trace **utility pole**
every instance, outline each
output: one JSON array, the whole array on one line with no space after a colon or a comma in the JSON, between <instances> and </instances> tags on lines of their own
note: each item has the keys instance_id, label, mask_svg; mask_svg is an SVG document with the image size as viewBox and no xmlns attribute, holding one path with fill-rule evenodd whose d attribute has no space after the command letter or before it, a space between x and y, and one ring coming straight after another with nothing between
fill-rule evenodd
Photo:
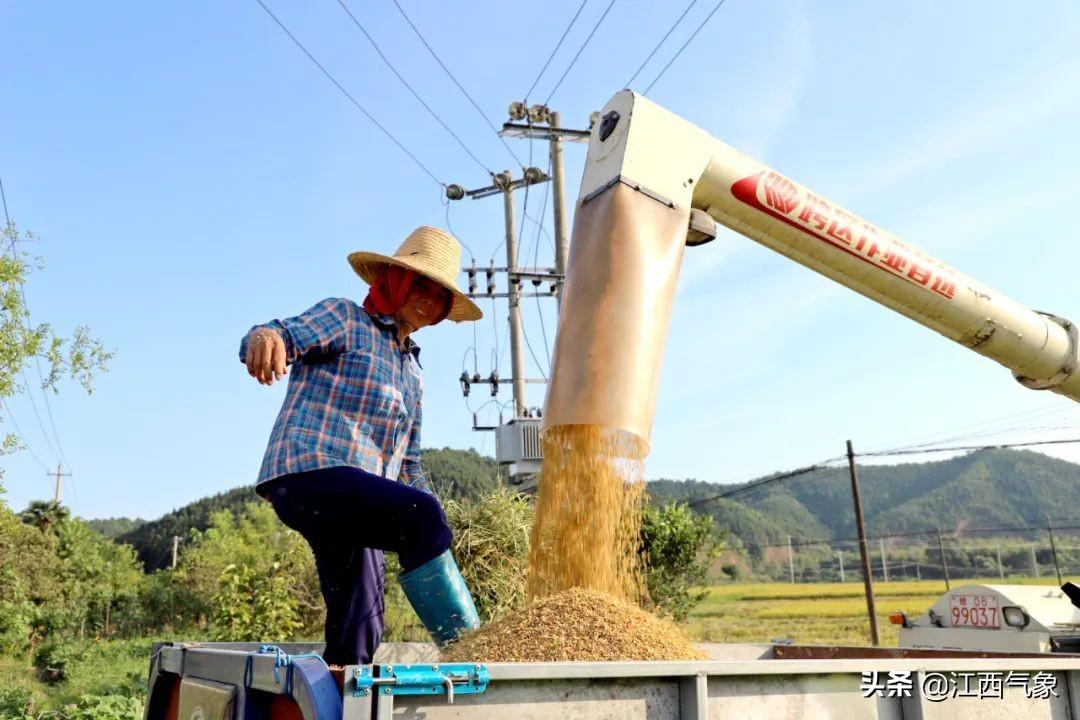
<instances>
[{"instance_id":1,"label":"utility pole","mask_svg":"<svg viewBox=\"0 0 1080 720\"><path fill-rule=\"evenodd\" d=\"M884 539L880 537L879 541L880 553L882 562L883 574L883 582L889 582L889 576L887 562Z\"/></svg>"},{"instance_id":2,"label":"utility pole","mask_svg":"<svg viewBox=\"0 0 1080 720\"><path fill-rule=\"evenodd\" d=\"M1036 550L1034 544L1031 548L1031 552L1032 566L1035 578L1038 579L1040 578L1039 568L1037 559Z\"/></svg>"},{"instance_id":3,"label":"utility pole","mask_svg":"<svg viewBox=\"0 0 1080 720\"><path fill-rule=\"evenodd\" d=\"M514 201L514 190L511 171L507 170L494 177L495 185L502 189L504 202L505 240L507 258L509 321L513 386L514 418L523 417L526 409L524 343L521 323L520 306L520 283L517 278L517 244Z\"/></svg>"},{"instance_id":4,"label":"utility pole","mask_svg":"<svg viewBox=\"0 0 1080 720\"><path fill-rule=\"evenodd\" d=\"M175 569L177 565L178 559L178 548L180 537L175 535L172 538L172 554L171 569Z\"/></svg>"},{"instance_id":5,"label":"utility pole","mask_svg":"<svg viewBox=\"0 0 1080 720\"><path fill-rule=\"evenodd\" d=\"M1050 519L1047 515L1047 526L1054 565L1057 576L1058 585L1062 585L1062 578L1056 550L1056 546Z\"/></svg>"},{"instance_id":6,"label":"utility pole","mask_svg":"<svg viewBox=\"0 0 1080 720\"><path fill-rule=\"evenodd\" d=\"M556 247L555 258L556 274L565 278L569 241L565 205L564 167L563 162L562 139L558 134L553 132L550 138L550 154L553 188L553 213ZM556 112L548 112L549 126L553 131L560 129L560 114ZM562 284L559 283L556 304L558 310L561 311L562 294Z\"/></svg>"},{"instance_id":7,"label":"utility pole","mask_svg":"<svg viewBox=\"0 0 1080 720\"><path fill-rule=\"evenodd\" d=\"M940 529L937 529L936 533L940 559L947 591L951 588L947 562L943 546L943 542Z\"/></svg>"},{"instance_id":8,"label":"utility pole","mask_svg":"<svg viewBox=\"0 0 1080 720\"><path fill-rule=\"evenodd\" d=\"M1002 580L1005 578L1001 556L1001 548L999 544L996 549L997 562L999 570L999 576Z\"/></svg>"},{"instance_id":9,"label":"utility pole","mask_svg":"<svg viewBox=\"0 0 1080 720\"><path fill-rule=\"evenodd\" d=\"M562 128L560 114L541 104L527 106L523 103L515 101L510 104L509 113L511 120L520 122L506 122L499 134L504 137L548 140L553 188L553 209L555 244L555 275L561 278L557 286L557 306L561 309L562 291L562 280L565 276L569 246L569 235L567 224L564 165L562 143L567 142L588 143L592 131Z\"/></svg>"},{"instance_id":10,"label":"utility pole","mask_svg":"<svg viewBox=\"0 0 1080 720\"><path fill-rule=\"evenodd\" d=\"M870 626L872 643L876 646L880 644L876 613L876 607L868 551L855 459L852 441L848 439L846 445L856 524L859 541L859 547Z\"/></svg>"},{"instance_id":11,"label":"utility pole","mask_svg":"<svg viewBox=\"0 0 1080 720\"><path fill-rule=\"evenodd\" d=\"M71 477L71 473L65 473L61 472L61 466L58 462L57 468L55 472L47 472L46 475L51 477L55 477L55 481L54 502L59 506L61 499L61 482L63 477Z\"/></svg>"},{"instance_id":12,"label":"utility pole","mask_svg":"<svg viewBox=\"0 0 1080 720\"><path fill-rule=\"evenodd\" d=\"M478 268L474 259L471 265L462 269L468 276L468 297L473 298L508 298L507 314L511 354L511 378L501 379L496 365L487 377L482 377L475 368L473 376L464 371L459 379L463 395L468 398L473 384L490 384L492 398L497 398L500 385L511 384L513 412L509 422L505 422L500 410L498 426L481 426L474 412L473 431L494 431L496 435L496 454L500 465L510 465L512 482L519 485L534 477L539 468L539 460L529 440L536 431L541 413L537 407L535 415L527 405L526 383L546 383L545 379L527 378L525 372L525 342L520 306L522 297L553 297L561 280L550 268L522 268L518 266L518 239L515 217L514 190L551 180L539 167L525 168L522 178L514 180L509 169L492 176L493 185L469 190L455 183L446 187L447 200L478 199L500 194L503 198L507 267L496 268L492 259L490 266ZM507 293L496 292L495 274L504 271L507 277ZM486 292L478 292L477 275L480 271L486 274ZM523 279L530 279L536 291L522 293ZM549 293L541 292L539 287L544 281L553 284Z\"/></svg>"},{"instance_id":13,"label":"utility pole","mask_svg":"<svg viewBox=\"0 0 1080 720\"><path fill-rule=\"evenodd\" d=\"M921 582L921 568L920 564L917 560L915 564L915 565L917 580Z\"/></svg>"},{"instance_id":14,"label":"utility pole","mask_svg":"<svg viewBox=\"0 0 1080 720\"><path fill-rule=\"evenodd\" d=\"M843 559L842 551L838 550L836 553L839 565L840 584L846 583Z\"/></svg>"},{"instance_id":15,"label":"utility pole","mask_svg":"<svg viewBox=\"0 0 1080 720\"><path fill-rule=\"evenodd\" d=\"M788 546L789 562L790 580L793 585L795 582L795 575L793 557L793 551L792 536L788 534Z\"/></svg>"}]
</instances>

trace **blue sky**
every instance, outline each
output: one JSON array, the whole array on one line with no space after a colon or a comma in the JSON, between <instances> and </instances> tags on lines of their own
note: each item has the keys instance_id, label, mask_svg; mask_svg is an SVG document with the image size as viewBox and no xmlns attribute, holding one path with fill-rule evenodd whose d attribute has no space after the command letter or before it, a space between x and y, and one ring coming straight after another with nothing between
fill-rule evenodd
<instances>
[{"instance_id":1,"label":"blue sky","mask_svg":"<svg viewBox=\"0 0 1080 720\"><path fill-rule=\"evenodd\" d=\"M253 481L284 387L264 388L249 379L235 356L239 339L251 324L301 311L326 295L362 298L365 289L344 261L357 248L390 252L416 224L447 225L439 189L342 97L252 0L232 3L6 3L0 6L0 64L4 69L0 170L12 219L41 238L31 250L47 264L26 289L32 311L64 333L85 323L118 354L91 397L68 385L50 404L73 475L64 497L84 517L155 516L204 495ZM650 93L650 98L944 261L1030 306L1080 320L1073 265L1075 188L1080 186L1080 8L1074 3L833 3L728 1ZM714 243L688 252L670 329L648 475L730 482L839 455L848 437L861 449L898 445L918 437L1000 440L1080 436L1080 417L1069 400L1021 389L1004 369L732 233L726 231ZM579 3L549 2L544 13L513 3L441 3L401 0L414 21L495 124L503 122L507 102L523 97ZM440 180L476 188L487 176L392 77L336 2L266 2L374 116L391 128ZM578 128L623 85L685 5L618 0L550 103ZM514 167L511 157L423 49L389 1L349 4L401 71L490 169ZM472 371L473 328L446 324L417 335L425 350L425 445L493 450L493 437L475 433L456 381L464 360ZM9 404L32 450L2 459L9 503L17 508L52 493L44 468L58 462L24 397ZM449 209L452 228L485 265L502 238L502 203L496 198L456 203ZM608 3L590 0L529 101L545 99ZM505 313L486 300L475 343L480 373L488 373L497 336L506 377ZM644 88L715 3L701 0L633 86ZM551 263L550 242L526 221L521 252ZM569 200L575 198L585 146L566 148ZM533 304L524 318L533 347L542 360L544 336ZM1065 445L1052 453L1080 461L1080 449ZM547 345L553 342L554 314L546 308ZM536 144L533 164L546 164L546 146ZM509 140L521 158L530 154L526 141ZM535 193L528 213L538 217L541 193Z\"/></svg>"}]
</instances>

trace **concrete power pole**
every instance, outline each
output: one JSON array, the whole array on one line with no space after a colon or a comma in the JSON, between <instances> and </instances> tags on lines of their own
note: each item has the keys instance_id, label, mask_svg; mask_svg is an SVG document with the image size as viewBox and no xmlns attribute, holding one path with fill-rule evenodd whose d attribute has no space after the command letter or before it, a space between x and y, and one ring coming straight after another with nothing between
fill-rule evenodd
<instances>
[{"instance_id":1,"label":"concrete power pole","mask_svg":"<svg viewBox=\"0 0 1080 720\"><path fill-rule=\"evenodd\" d=\"M504 201L505 239L507 258L508 296L508 304L512 370L512 384L515 418L524 416L526 407L524 341L521 323L520 304L520 283L517 278L517 241L515 220L514 191L511 171L507 170L496 175L494 179L496 185L502 189Z\"/></svg>"},{"instance_id":2,"label":"concrete power pole","mask_svg":"<svg viewBox=\"0 0 1080 720\"><path fill-rule=\"evenodd\" d=\"M999 570L999 576L1002 580L1005 578L1001 556L1001 548L999 544L996 549L997 561L998 566Z\"/></svg>"},{"instance_id":3,"label":"concrete power pole","mask_svg":"<svg viewBox=\"0 0 1080 720\"><path fill-rule=\"evenodd\" d=\"M886 553L884 540L882 537L879 541L880 553L882 562L883 576L883 582L889 582L889 577Z\"/></svg>"},{"instance_id":4,"label":"concrete power pole","mask_svg":"<svg viewBox=\"0 0 1080 720\"><path fill-rule=\"evenodd\" d=\"M562 138L554 131L549 138L553 188L553 213L556 247L555 257L556 275L565 278L569 241L565 204L565 194ZM556 112L548 112L549 126L553 131L560 129L560 114ZM562 293L562 284L557 285L557 309L561 311Z\"/></svg>"},{"instance_id":5,"label":"concrete power pole","mask_svg":"<svg viewBox=\"0 0 1080 720\"><path fill-rule=\"evenodd\" d=\"M172 553L171 568L174 569L176 568L178 560L178 548L180 537L175 535L172 538Z\"/></svg>"},{"instance_id":6,"label":"concrete power pole","mask_svg":"<svg viewBox=\"0 0 1080 720\"><path fill-rule=\"evenodd\" d=\"M789 561L790 581L793 585L795 582L795 574L793 558L793 553L792 536L788 534L788 549Z\"/></svg>"},{"instance_id":7,"label":"concrete power pole","mask_svg":"<svg viewBox=\"0 0 1080 720\"><path fill-rule=\"evenodd\" d=\"M54 502L59 506L61 499L61 482L63 477L71 477L71 473L65 473L61 472L61 466L59 463L55 472L47 472L46 475L51 477L55 477L55 481Z\"/></svg>"},{"instance_id":8,"label":"concrete power pole","mask_svg":"<svg viewBox=\"0 0 1080 720\"><path fill-rule=\"evenodd\" d=\"M843 559L842 551L836 551L836 553L839 565L840 583L846 582L845 577Z\"/></svg>"}]
</instances>

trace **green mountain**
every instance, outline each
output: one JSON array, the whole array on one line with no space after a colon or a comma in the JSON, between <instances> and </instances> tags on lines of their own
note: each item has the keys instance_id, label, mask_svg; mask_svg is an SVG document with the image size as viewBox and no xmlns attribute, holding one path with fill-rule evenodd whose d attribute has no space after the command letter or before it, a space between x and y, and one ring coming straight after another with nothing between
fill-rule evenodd
<instances>
[{"instance_id":1,"label":"green mountain","mask_svg":"<svg viewBox=\"0 0 1080 720\"><path fill-rule=\"evenodd\" d=\"M84 521L90 528L109 539L114 539L133 530L147 522L145 519L121 517L117 518L97 519Z\"/></svg>"},{"instance_id":2,"label":"green mountain","mask_svg":"<svg viewBox=\"0 0 1080 720\"><path fill-rule=\"evenodd\" d=\"M1028 451L986 450L938 462L861 466L859 472L865 518L870 536L939 530L950 533L972 527L1043 526L1047 515L1058 521L1080 516L1080 466ZM748 491L734 497L701 504L694 509L713 518L732 546L747 548L756 557L764 546L785 545L789 535L798 541L852 538L855 534L849 476L846 466L815 472ZM117 540L133 545L148 571L166 566L170 559L173 535L184 537L193 529L206 529L213 511L236 508L258 499L248 485L193 502L151 522L122 519L90 521L102 534L116 532ZM441 498L473 499L494 489L501 483L494 459L477 454L476 450L424 449L421 461ZM654 502L680 501L693 502L735 489L739 485L719 485L693 480L658 480L648 483L648 491ZM132 525L119 532L125 522Z\"/></svg>"},{"instance_id":3,"label":"green mountain","mask_svg":"<svg viewBox=\"0 0 1080 720\"><path fill-rule=\"evenodd\" d=\"M986 450L938 462L864 466L858 468L867 531L870 536L939 530L951 533L974 527L1043 526L1048 515L1058 521L1080 517L1080 465L1028 451ZM851 538L855 533L850 481L846 466L818 471L744 492L729 499L707 502L694 508L715 518L719 527L748 545L783 543L789 534L801 539ZM653 500L693 502L735 489L741 485L719 486L701 482L662 480L648 484Z\"/></svg>"},{"instance_id":4,"label":"green mountain","mask_svg":"<svg viewBox=\"0 0 1080 720\"><path fill-rule=\"evenodd\" d=\"M212 514L223 509L237 510L247 503L260 500L251 486L243 486L198 500L171 512L154 521L134 521L140 523L112 536L118 541L132 545L148 571L167 567L171 560L172 537L184 538L193 530L207 529ZM477 497L491 491L499 485L498 466L493 458L482 456L474 450L463 451L445 448L421 450L421 463L441 498L467 499ZM98 527L110 529L120 525L126 518L90 521Z\"/></svg>"}]
</instances>

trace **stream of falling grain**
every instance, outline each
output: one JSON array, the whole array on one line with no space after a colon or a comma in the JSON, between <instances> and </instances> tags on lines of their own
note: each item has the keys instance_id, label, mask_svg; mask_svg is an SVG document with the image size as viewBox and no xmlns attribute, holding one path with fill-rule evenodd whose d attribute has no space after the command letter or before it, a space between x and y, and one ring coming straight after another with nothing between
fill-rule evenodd
<instances>
[{"instance_id":1,"label":"stream of falling grain","mask_svg":"<svg viewBox=\"0 0 1080 720\"><path fill-rule=\"evenodd\" d=\"M545 429L542 439L544 459L530 544L527 592L531 598L548 596L573 588L586 588L635 602L643 598L644 586L639 554L641 507L644 491L644 459L648 450L646 443L632 434L596 425L561 425Z\"/></svg>"}]
</instances>

